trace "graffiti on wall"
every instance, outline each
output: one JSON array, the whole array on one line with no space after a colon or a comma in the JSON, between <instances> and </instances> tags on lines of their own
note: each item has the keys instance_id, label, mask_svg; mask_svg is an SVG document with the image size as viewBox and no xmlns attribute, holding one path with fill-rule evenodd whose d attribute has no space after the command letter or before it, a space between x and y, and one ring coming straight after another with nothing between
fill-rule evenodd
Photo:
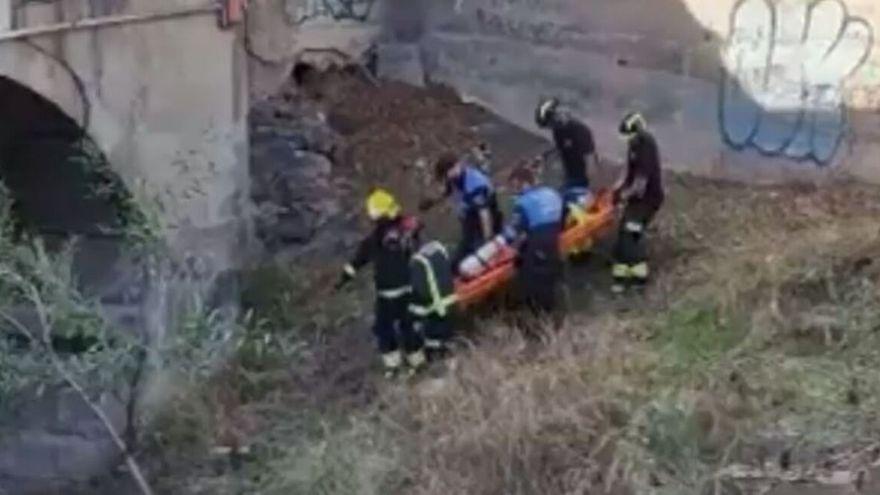
<instances>
[{"instance_id":1,"label":"graffiti on wall","mask_svg":"<svg viewBox=\"0 0 880 495\"><path fill-rule=\"evenodd\" d=\"M479 4L473 10L477 27L486 34L509 37L544 44L562 44L573 34L566 29L565 22L565 10L568 6L565 1L553 0L488 0ZM461 11L463 4L457 3L455 7L457 14Z\"/></svg>"},{"instance_id":2,"label":"graffiti on wall","mask_svg":"<svg viewBox=\"0 0 880 495\"><path fill-rule=\"evenodd\" d=\"M330 19L336 21L350 20L360 22L368 21L376 0L298 0L293 7L288 9L295 24L301 24L320 19Z\"/></svg>"},{"instance_id":3,"label":"graffiti on wall","mask_svg":"<svg viewBox=\"0 0 880 495\"><path fill-rule=\"evenodd\" d=\"M864 19L850 15L842 0L815 0L809 3L802 0L740 0L731 12L730 35L722 58L726 69L721 86L719 108L720 129L727 144L736 149L753 148L765 154L824 165L831 162L843 139L847 125L844 92L846 83L867 60L873 43L872 26Z\"/></svg>"}]
</instances>

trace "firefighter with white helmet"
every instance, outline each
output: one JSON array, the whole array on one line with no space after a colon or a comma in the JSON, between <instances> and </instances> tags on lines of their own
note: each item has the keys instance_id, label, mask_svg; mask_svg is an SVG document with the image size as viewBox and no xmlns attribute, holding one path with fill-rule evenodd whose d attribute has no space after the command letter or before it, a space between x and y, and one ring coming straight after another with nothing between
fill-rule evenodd
<instances>
[{"instance_id":1,"label":"firefighter with white helmet","mask_svg":"<svg viewBox=\"0 0 880 495\"><path fill-rule=\"evenodd\" d=\"M564 178L562 193L566 203L582 202L584 196L590 196L589 166L598 167L598 159L592 131L585 123L571 115L569 111L562 106L557 98L549 98L541 101L536 109L535 118L536 123L539 127L551 130L555 146L563 166Z\"/></svg>"},{"instance_id":2,"label":"firefighter with white helmet","mask_svg":"<svg viewBox=\"0 0 880 495\"><path fill-rule=\"evenodd\" d=\"M621 293L630 287L641 288L646 284L649 274L646 240L648 226L665 200L665 194L663 189L659 149L654 136L649 132L645 118L639 112L629 112L624 117L618 129L619 133L628 143L626 166L623 174L614 189L615 203L625 205L619 229L617 242L614 251L613 277L615 282L611 289L616 293Z\"/></svg>"}]
</instances>

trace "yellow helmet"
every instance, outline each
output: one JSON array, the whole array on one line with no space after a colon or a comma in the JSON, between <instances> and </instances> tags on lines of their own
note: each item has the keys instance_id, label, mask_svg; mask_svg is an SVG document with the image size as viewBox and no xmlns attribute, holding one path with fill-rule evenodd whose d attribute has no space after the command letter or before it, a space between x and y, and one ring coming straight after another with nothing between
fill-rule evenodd
<instances>
[{"instance_id":1,"label":"yellow helmet","mask_svg":"<svg viewBox=\"0 0 880 495\"><path fill-rule=\"evenodd\" d=\"M375 189L368 197L366 203L366 207L368 215L373 221L383 218L394 218L400 213L400 207L395 198L387 191L383 189Z\"/></svg>"}]
</instances>

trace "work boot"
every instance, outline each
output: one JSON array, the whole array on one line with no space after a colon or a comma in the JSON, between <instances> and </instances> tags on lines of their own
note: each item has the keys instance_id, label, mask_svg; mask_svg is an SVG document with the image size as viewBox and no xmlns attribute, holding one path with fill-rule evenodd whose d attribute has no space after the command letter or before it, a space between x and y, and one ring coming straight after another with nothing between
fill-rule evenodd
<instances>
[{"instance_id":1,"label":"work boot","mask_svg":"<svg viewBox=\"0 0 880 495\"><path fill-rule=\"evenodd\" d=\"M425 353L422 349L414 352L407 355L406 359L408 366L408 376L413 376L419 372L422 369L427 366L427 362Z\"/></svg>"},{"instance_id":2,"label":"work boot","mask_svg":"<svg viewBox=\"0 0 880 495\"><path fill-rule=\"evenodd\" d=\"M382 355L382 360L384 368L384 376L389 379L394 378L401 370L403 362L400 351L391 351L393 352L386 353Z\"/></svg>"}]
</instances>

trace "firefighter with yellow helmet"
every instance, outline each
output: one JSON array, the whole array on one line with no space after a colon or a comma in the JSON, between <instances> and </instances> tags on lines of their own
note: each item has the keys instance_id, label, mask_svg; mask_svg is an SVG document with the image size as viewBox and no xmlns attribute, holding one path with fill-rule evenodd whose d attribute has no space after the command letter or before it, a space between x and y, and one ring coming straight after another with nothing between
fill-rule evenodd
<instances>
[{"instance_id":1,"label":"firefighter with yellow helmet","mask_svg":"<svg viewBox=\"0 0 880 495\"><path fill-rule=\"evenodd\" d=\"M360 243L354 256L344 268L336 288L341 287L353 279L360 270L370 263L374 264L374 283L376 291L375 318L373 329L382 358L386 376L392 377L402 370L406 364L412 373L426 364L421 338L414 330L409 310L411 295L409 261L417 247L421 226L415 217L402 214L399 204L389 192L383 189L374 189L367 198L366 210L374 228Z\"/></svg>"}]
</instances>

